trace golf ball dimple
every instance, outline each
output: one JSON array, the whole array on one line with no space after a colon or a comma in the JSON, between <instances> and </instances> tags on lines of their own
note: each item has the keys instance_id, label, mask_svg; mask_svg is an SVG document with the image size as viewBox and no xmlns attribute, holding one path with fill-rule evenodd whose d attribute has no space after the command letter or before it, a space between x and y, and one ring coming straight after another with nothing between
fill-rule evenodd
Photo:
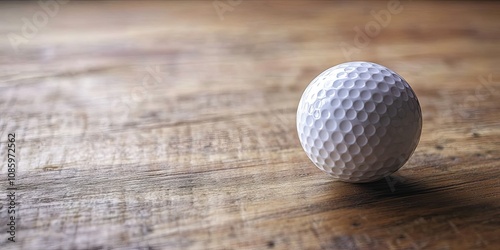
<instances>
[{"instance_id":1,"label":"golf ball dimple","mask_svg":"<svg viewBox=\"0 0 500 250\"><path fill-rule=\"evenodd\" d=\"M371 182L385 177L401 168L413 153L419 141L422 127L422 118L420 105L415 93L404 79L393 71L383 66L369 62L347 62L325 70L311 82L302 95L297 112L297 128L300 141L303 148L310 159L319 169L343 181L350 182Z\"/></svg>"}]
</instances>

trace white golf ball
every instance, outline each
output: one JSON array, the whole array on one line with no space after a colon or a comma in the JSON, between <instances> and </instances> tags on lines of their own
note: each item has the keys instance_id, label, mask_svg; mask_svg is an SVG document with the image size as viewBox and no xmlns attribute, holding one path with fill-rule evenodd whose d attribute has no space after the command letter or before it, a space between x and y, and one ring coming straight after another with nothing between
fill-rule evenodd
<instances>
[{"instance_id":1,"label":"white golf ball","mask_svg":"<svg viewBox=\"0 0 500 250\"><path fill-rule=\"evenodd\" d=\"M347 62L328 69L315 78L304 91L297 110L297 127L299 138L303 148L313 163L321 170L343 181L350 182L369 182L378 180L387 176L401 168L413 153L419 141L422 127L422 118L420 104L413 90L405 80L393 71L383 66L369 62Z\"/></svg>"}]
</instances>

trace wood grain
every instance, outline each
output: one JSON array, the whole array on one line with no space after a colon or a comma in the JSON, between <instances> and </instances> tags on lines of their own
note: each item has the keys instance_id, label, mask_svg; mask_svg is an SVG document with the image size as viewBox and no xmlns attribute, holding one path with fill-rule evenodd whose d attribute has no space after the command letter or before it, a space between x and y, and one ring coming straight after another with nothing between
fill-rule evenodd
<instances>
[{"instance_id":1,"label":"wood grain","mask_svg":"<svg viewBox=\"0 0 500 250\"><path fill-rule=\"evenodd\" d=\"M222 2L227 9L220 17L212 1L145 1L75 2L58 5L58 11L25 42L14 48L8 34L22 34L23 18L29 21L44 9L35 2L0 2L0 136L1 168L0 195L4 197L8 184L6 180L7 133L16 133L19 161L17 177L18 224L15 244L7 240L7 201L2 197L0 208L0 249L500 249L500 121L500 32L500 4L495 2L400 2L401 12L391 15L387 25L362 46L356 46L356 27L362 29L376 18L370 12L389 11L388 2L260 1ZM295 113L300 95L311 79L328 67L349 60L373 61L389 67L404 76L413 87L422 105L424 124L421 141L410 161L389 179L370 184L356 185L334 181L314 167L300 147L295 128ZM355 50L347 59L341 44L351 44Z\"/></svg>"}]
</instances>

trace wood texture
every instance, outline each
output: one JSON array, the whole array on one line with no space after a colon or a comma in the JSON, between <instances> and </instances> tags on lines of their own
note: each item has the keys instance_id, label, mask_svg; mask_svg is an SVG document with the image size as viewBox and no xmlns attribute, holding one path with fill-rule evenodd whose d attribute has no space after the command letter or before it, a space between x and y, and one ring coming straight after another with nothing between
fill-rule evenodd
<instances>
[{"instance_id":1,"label":"wood texture","mask_svg":"<svg viewBox=\"0 0 500 250\"><path fill-rule=\"evenodd\" d=\"M24 18L29 21L45 10L35 2L0 2L0 140L1 164L0 249L416 249L500 249L500 120L500 24L500 4L495 2L421 2L401 1L401 12L390 15L390 20L365 42L356 44L357 31L377 19L370 12L390 11L386 1L366 2L232 1L201 1L139 2L123 1L104 2L91 1L60 4L53 15L15 49L9 37L23 32ZM349 60L373 61L389 67L404 76L413 87L422 105L424 124L421 141L410 161L391 178L370 184L358 185L337 182L314 167L300 147L295 128L295 112L301 93L312 78L328 67ZM15 244L7 240L6 162L7 133L16 133L19 162L17 180L18 224ZM216 8L225 8L219 16Z\"/></svg>"}]
</instances>

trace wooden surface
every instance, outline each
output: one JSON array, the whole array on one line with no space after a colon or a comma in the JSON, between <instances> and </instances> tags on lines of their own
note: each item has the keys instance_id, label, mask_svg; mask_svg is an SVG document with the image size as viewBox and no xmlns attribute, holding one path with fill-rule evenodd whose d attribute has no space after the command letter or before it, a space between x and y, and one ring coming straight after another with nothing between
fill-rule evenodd
<instances>
[{"instance_id":1,"label":"wooden surface","mask_svg":"<svg viewBox=\"0 0 500 250\"><path fill-rule=\"evenodd\" d=\"M1 2L0 7L0 98L1 162L0 249L428 249L500 249L500 73L500 4L495 2L421 2L401 1L401 11L365 43L356 42L356 27L362 28L375 19L369 12L390 11L386 1L365 2L234 1L232 6L210 1L133 2L129 1L99 2L90 1L60 4L57 12L15 47L10 38L14 34L23 35L24 19L42 18L44 9L35 2ZM413 87L422 105L424 125L420 143L410 161L391 178L371 184L357 185L334 181L315 167L301 149L295 129L295 112L301 93L312 78L328 67L350 60L373 61L389 67L404 76ZM18 164L16 181L17 223L15 244L7 240L7 133L15 133Z\"/></svg>"}]
</instances>

